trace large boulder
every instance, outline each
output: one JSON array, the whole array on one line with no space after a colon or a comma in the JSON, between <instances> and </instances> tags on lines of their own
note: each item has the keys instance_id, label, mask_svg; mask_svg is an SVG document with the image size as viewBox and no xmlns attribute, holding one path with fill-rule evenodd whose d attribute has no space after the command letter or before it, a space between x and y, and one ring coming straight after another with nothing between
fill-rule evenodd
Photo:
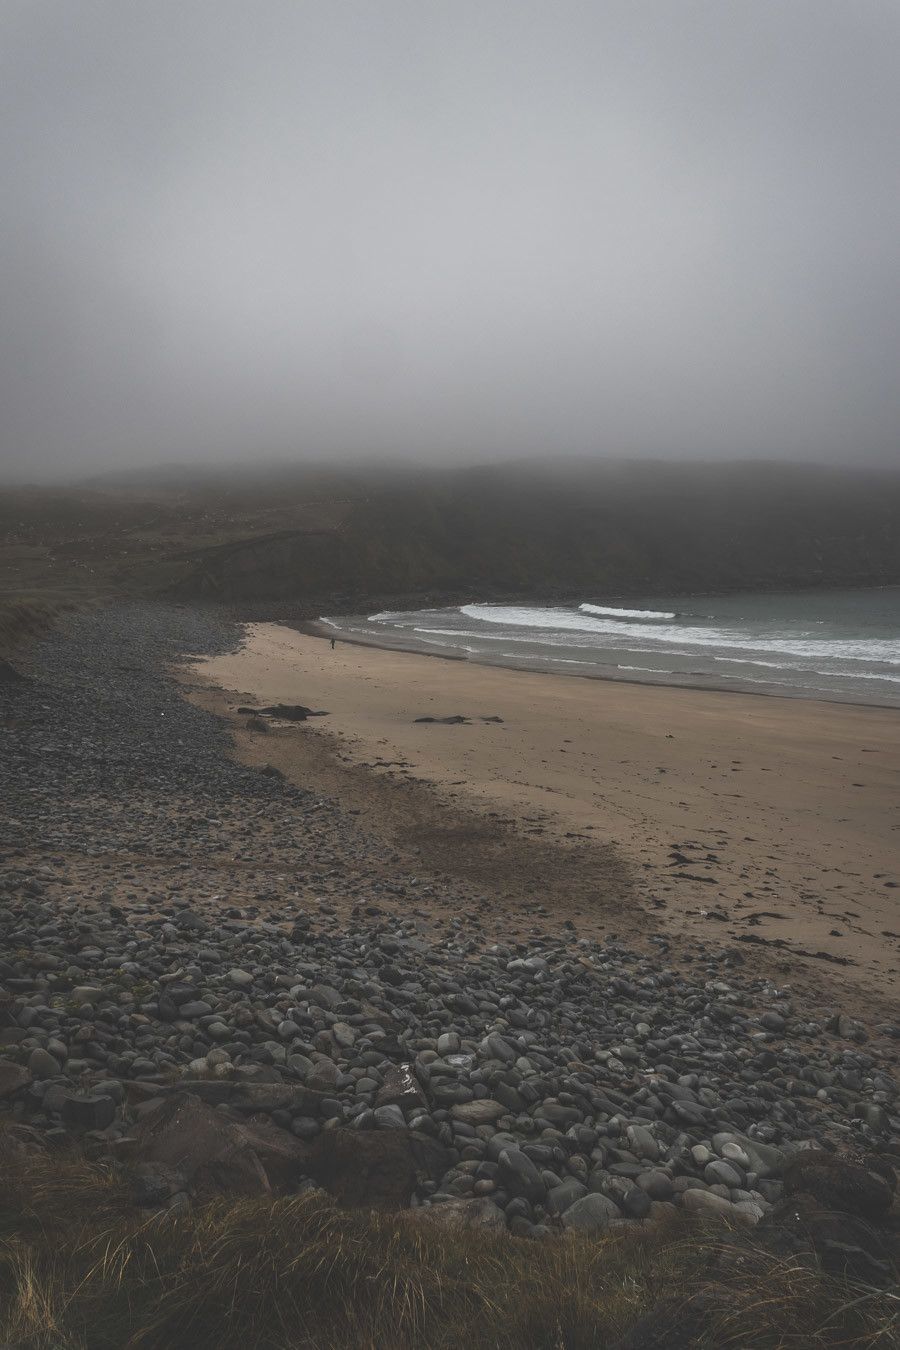
<instances>
[{"instance_id":1,"label":"large boulder","mask_svg":"<svg viewBox=\"0 0 900 1350\"><path fill-rule=\"evenodd\" d=\"M888 1234L864 1218L824 1207L813 1194L801 1192L784 1198L765 1215L755 1230L755 1238L768 1249L783 1255L813 1255L828 1273L879 1284L889 1283L897 1275Z\"/></svg>"},{"instance_id":2,"label":"large boulder","mask_svg":"<svg viewBox=\"0 0 900 1350\"><path fill-rule=\"evenodd\" d=\"M345 1206L397 1209L407 1207L418 1186L427 1180L437 1180L449 1165L444 1147L426 1135L404 1129L377 1131L327 1130L311 1141L304 1141L265 1120L242 1118L230 1109L214 1108L187 1092L166 1097L143 1114L134 1128L134 1156L136 1163L153 1163L177 1172L196 1196L214 1194L245 1195L294 1191L302 1180L312 1178Z\"/></svg>"},{"instance_id":3,"label":"large boulder","mask_svg":"<svg viewBox=\"0 0 900 1350\"><path fill-rule=\"evenodd\" d=\"M886 1215L891 1206L897 1183L893 1168L885 1159L870 1155L855 1157L833 1154L824 1150L812 1149L800 1152L789 1159L783 1171L784 1192L786 1197L802 1193L812 1195L822 1209L841 1212L876 1221Z\"/></svg>"},{"instance_id":4,"label":"large boulder","mask_svg":"<svg viewBox=\"0 0 900 1350\"><path fill-rule=\"evenodd\" d=\"M352 1131L336 1129L324 1132L308 1145L308 1174L332 1194L343 1206L385 1209L406 1208L418 1186L426 1180L438 1180L448 1168L446 1149L428 1136L414 1131L399 1129L371 1131Z\"/></svg>"},{"instance_id":5,"label":"large boulder","mask_svg":"<svg viewBox=\"0 0 900 1350\"><path fill-rule=\"evenodd\" d=\"M136 1156L140 1163L154 1163L183 1175L194 1194L254 1195L293 1189L307 1173L308 1147L285 1131L267 1123L241 1120L222 1110L212 1108L191 1094L180 1093L169 1096L141 1117L134 1129Z\"/></svg>"}]
</instances>

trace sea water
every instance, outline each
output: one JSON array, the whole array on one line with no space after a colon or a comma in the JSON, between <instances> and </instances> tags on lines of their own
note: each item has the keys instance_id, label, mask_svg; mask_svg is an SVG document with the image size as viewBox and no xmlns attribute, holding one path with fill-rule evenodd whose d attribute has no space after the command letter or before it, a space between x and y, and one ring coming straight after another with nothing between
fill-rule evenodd
<instances>
[{"instance_id":1,"label":"sea water","mask_svg":"<svg viewBox=\"0 0 900 1350\"><path fill-rule=\"evenodd\" d=\"M641 682L677 684L900 706L900 586L880 589L685 597L651 596L619 602L590 597L568 604L516 604L474 603L453 607L325 619L338 634L383 645L514 667Z\"/></svg>"}]
</instances>

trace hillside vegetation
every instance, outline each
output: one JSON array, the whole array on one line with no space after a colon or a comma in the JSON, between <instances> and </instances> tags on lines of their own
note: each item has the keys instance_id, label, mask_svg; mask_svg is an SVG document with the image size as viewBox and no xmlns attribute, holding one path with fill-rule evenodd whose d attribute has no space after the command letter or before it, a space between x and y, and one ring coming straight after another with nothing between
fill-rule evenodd
<instances>
[{"instance_id":1,"label":"hillside vegetation","mask_svg":"<svg viewBox=\"0 0 900 1350\"><path fill-rule=\"evenodd\" d=\"M65 604L88 594L136 594L226 603L270 613L287 606L300 618L328 606L348 610L371 601L635 593L900 583L900 474L772 465L606 465L544 468L517 465L451 470L264 470L108 480L73 489L8 489L0 492L0 602L49 595Z\"/></svg>"}]
</instances>

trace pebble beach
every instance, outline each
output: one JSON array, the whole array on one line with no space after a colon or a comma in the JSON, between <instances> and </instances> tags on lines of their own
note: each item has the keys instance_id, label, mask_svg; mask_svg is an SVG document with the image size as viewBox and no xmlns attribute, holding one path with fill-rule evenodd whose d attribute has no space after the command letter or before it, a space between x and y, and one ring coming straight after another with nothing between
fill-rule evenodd
<instances>
[{"instance_id":1,"label":"pebble beach","mask_svg":"<svg viewBox=\"0 0 900 1350\"><path fill-rule=\"evenodd\" d=\"M442 1171L420 1179L411 1203L423 1209L476 1204L484 1219L534 1237L559 1227L598 1230L679 1207L757 1223L780 1198L784 1163L801 1146L883 1150L900 1135L896 1079L900 1026L875 1005L869 1018L853 1015L825 990L817 1001L745 959L733 946L675 940L651 922L636 941L558 916L544 896L512 937L491 897L470 880L424 869L367 823L366 811L287 777L276 767L236 761L230 723L184 697L195 657L235 651L243 633L232 623L186 608L133 605L77 616L33 650L23 678L2 685L4 811L0 848L0 1096L5 1114L59 1143L76 1136L125 1151L137 1117L175 1091L267 1120L296 1139L310 1142L330 1130L413 1132L442 1146ZM176 1176L162 1202L186 1202Z\"/></svg>"}]
</instances>

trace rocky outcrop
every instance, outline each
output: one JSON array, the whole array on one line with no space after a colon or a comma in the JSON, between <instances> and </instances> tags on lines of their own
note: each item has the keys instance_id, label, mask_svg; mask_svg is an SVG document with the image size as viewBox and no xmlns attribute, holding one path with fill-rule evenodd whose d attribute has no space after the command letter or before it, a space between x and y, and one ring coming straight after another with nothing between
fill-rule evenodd
<instances>
[{"instance_id":1,"label":"rocky outcrop","mask_svg":"<svg viewBox=\"0 0 900 1350\"><path fill-rule=\"evenodd\" d=\"M317 711L303 705L276 704L257 708L246 706L239 706L236 710L239 715L250 715L255 718L269 718L295 722L304 721L312 717L320 717L329 715L323 711Z\"/></svg>"},{"instance_id":2,"label":"rocky outcrop","mask_svg":"<svg viewBox=\"0 0 900 1350\"><path fill-rule=\"evenodd\" d=\"M192 1093L180 1091L145 1108L127 1143L137 1190L148 1204L180 1178L184 1191L194 1197L295 1192L303 1182L312 1181L328 1191L344 1206L383 1209L405 1209L421 1183L439 1179L447 1165L446 1150L435 1140L406 1128L361 1134L339 1129L325 1132L312 1141L303 1141L256 1116L244 1121L229 1109L213 1108Z\"/></svg>"},{"instance_id":3,"label":"rocky outcrop","mask_svg":"<svg viewBox=\"0 0 900 1350\"><path fill-rule=\"evenodd\" d=\"M761 1243L774 1251L811 1256L829 1273L880 1284L891 1283L900 1273L900 1215L890 1217L897 1186L896 1172L886 1158L878 1156L838 1155L813 1149L794 1156L786 1165L783 1176L784 1196L762 1219L755 1234Z\"/></svg>"},{"instance_id":4,"label":"rocky outcrop","mask_svg":"<svg viewBox=\"0 0 900 1350\"><path fill-rule=\"evenodd\" d=\"M824 1209L844 1212L874 1221L882 1220L891 1207L897 1186L896 1174L887 1160L875 1155L859 1155L839 1156L817 1148L800 1153L788 1161L783 1172L783 1183L786 1198L807 1193Z\"/></svg>"},{"instance_id":5,"label":"rocky outcrop","mask_svg":"<svg viewBox=\"0 0 900 1350\"><path fill-rule=\"evenodd\" d=\"M307 1146L265 1120L242 1121L234 1114L211 1107L189 1092L178 1092L145 1110L132 1132L134 1159L145 1169L149 1164L184 1178L185 1190L201 1197L211 1194L246 1195L294 1190L307 1173Z\"/></svg>"}]
</instances>

